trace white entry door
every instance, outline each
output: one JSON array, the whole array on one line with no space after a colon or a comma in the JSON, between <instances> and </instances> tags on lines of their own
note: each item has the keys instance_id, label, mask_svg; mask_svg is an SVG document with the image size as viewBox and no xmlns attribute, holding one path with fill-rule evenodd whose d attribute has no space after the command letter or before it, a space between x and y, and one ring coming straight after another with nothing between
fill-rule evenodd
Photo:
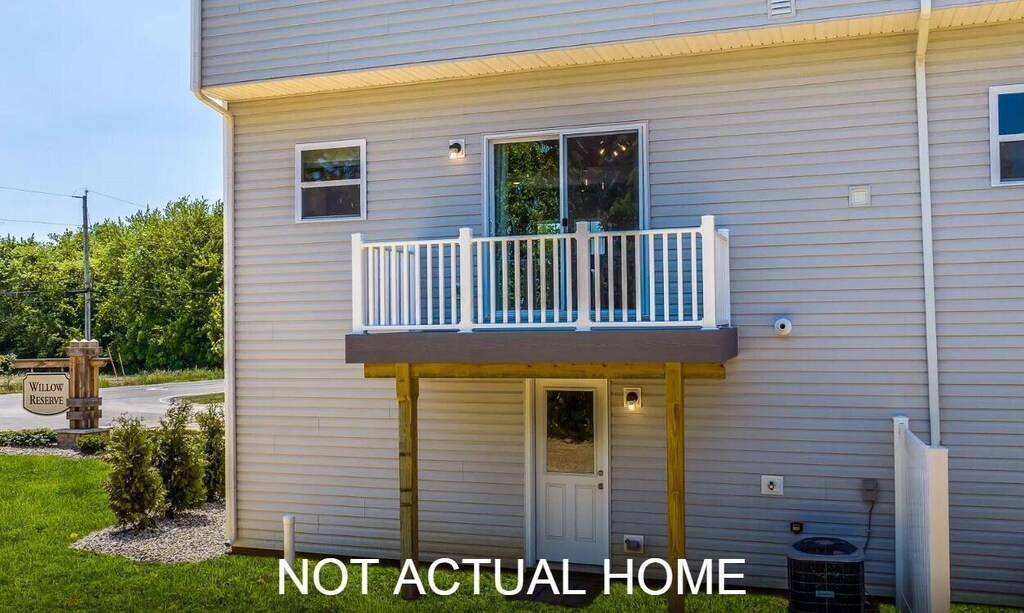
<instances>
[{"instance_id":1,"label":"white entry door","mask_svg":"<svg viewBox=\"0 0 1024 613\"><path fill-rule=\"evenodd\" d=\"M540 381L536 383L536 517L537 558L550 560L566 559L575 564L602 565L609 554L608 467L608 410L607 383L603 381Z\"/></svg>"}]
</instances>

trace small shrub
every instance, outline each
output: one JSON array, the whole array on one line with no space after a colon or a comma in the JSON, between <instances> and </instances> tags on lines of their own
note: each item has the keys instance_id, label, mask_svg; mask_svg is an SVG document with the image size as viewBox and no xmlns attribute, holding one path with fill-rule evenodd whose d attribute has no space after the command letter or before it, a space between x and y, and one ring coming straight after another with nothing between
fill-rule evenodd
<instances>
[{"instance_id":1,"label":"small shrub","mask_svg":"<svg viewBox=\"0 0 1024 613\"><path fill-rule=\"evenodd\" d=\"M0 354L0 389L5 391L15 389L12 384L12 380L16 372L14 368L14 361L17 357L14 353Z\"/></svg>"},{"instance_id":2,"label":"small shrub","mask_svg":"<svg viewBox=\"0 0 1024 613\"><path fill-rule=\"evenodd\" d=\"M96 455L106 450L108 445L108 437L103 435L85 435L78 438L77 444L79 451L86 455Z\"/></svg>"},{"instance_id":3,"label":"small shrub","mask_svg":"<svg viewBox=\"0 0 1024 613\"><path fill-rule=\"evenodd\" d=\"M155 523L155 515L163 510L164 493L160 475L154 465L154 444L152 436L140 418L123 416L118 418L110 434L108 460L113 468L103 484L108 495L110 507L120 525L138 529L153 527Z\"/></svg>"},{"instance_id":4,"label":"small shrub","mask_svg":"<svg viewBox=\"0 0 1024 613\"><path fill-rule=\"evenodd\" d=\"M210 405L205 410L198 413L196 419L200 429L205 461L205 471L204 484L208 501L212 502L224 499L226 467L225 460L225 424L223 411L221 405Z\"/></svg>"},{"instance_id":5,"label":"small shrub","mask_svg":"<svg viewBox=\"0 0 1024 613\"><path fill-rule=\"evenodd\" d=\"M0 376L13 375L14 373L14 362L17 358L14 353L10 353L6 354L0 354Z\"/></svg>"},{"instance_id":6,"label":"small shrub","mask_svg":"<svg viewBox=\"0 0 1024 613\"><path fill-rule=\"evenodd\" d=\"M161 420L156 439L156 465L164 485L167 516L172 516L184 510L201 507L207 499L204 485L205 471L205 462L201 446L196 436L189 432L188 425L193 412L193 405L188 400L173 403Z\"/></svg>"},{"instance_id":7,"label":"small shrub","mask_svg":"<svg viewBox=\"0 0 1024 613\"><path fill-rule=\"evenodd\" d=\"M36 428L38 429L15 430L10 430L0 431L0 446L23 447L43 447L52 446L57 443L57 435L54 430L47 428Z\"/></svg>"}]
</instances>

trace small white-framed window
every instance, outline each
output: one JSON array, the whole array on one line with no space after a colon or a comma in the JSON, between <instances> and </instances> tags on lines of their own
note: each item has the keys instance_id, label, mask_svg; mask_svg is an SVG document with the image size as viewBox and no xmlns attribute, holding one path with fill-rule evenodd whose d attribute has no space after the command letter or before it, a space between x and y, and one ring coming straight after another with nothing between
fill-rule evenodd
<instances>
[{"instance_id":1,"label":"small white-framed window","mask_svg":"<svg viewBox=\"0 0 1024 613\"><path fill-rule=\"evenodd\" d=\"M365 156L366 140L353 140L297 144L295 150L295 217L297 222L366 219L366 160Z\"/></svg>"},{"instance_id":2,"label":"small white-framed window","mask_svg":"<svg viewBox=\"0 0 1024 613\"><path fill-rule=\"evenodd\" d=\"M994 87L990 87L990 116L991 178L993 186L1012 185L1024 185L1024 84Z\"/></svg>"}]
</instances>

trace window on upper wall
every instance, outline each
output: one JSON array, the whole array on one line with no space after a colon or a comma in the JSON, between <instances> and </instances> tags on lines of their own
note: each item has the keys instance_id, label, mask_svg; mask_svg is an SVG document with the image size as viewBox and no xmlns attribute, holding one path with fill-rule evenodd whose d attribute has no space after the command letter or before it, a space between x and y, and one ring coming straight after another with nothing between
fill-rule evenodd
<instances>
[{"instance_id":1,"label":"window on upper wall","mask_svg":"<svg viewBox=\"0 0 1024 613\"><path fill-rule=\"evenodd\" d=\"M991 150L991 170L992 186L1004 185L1024 184L1024 85L990 87L990 128Z\"/></svg>"},{"instance_id":2,"label":"window on upper wall","mask_svg":"<svg viewBox=\"0 0 1024 613\"><path fill-rule=\"evenodd\" d=\"M296 190L295 195L296 221L317 221L366 219L365 139L333 142L302 144L296 145Z\"/></svg>"}]
</instances>

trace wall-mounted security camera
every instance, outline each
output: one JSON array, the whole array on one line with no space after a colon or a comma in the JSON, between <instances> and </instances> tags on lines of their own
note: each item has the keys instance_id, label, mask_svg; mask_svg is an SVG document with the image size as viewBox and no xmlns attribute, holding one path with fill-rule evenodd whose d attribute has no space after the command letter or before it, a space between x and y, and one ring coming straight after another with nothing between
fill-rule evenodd
<instances>
[{"instance_id":1,"label":"wall-mounted security camera","mask_svg":"<svg viewBox=\"0 0 1024 613\"><path fill-rule=\"evenodd\" d=\"M780 336L786 336L790 334L792 330L793 326L792 322L786 318L780 318L775 321L774 326L776 333Z\"/></svg>"}]
</instances>

